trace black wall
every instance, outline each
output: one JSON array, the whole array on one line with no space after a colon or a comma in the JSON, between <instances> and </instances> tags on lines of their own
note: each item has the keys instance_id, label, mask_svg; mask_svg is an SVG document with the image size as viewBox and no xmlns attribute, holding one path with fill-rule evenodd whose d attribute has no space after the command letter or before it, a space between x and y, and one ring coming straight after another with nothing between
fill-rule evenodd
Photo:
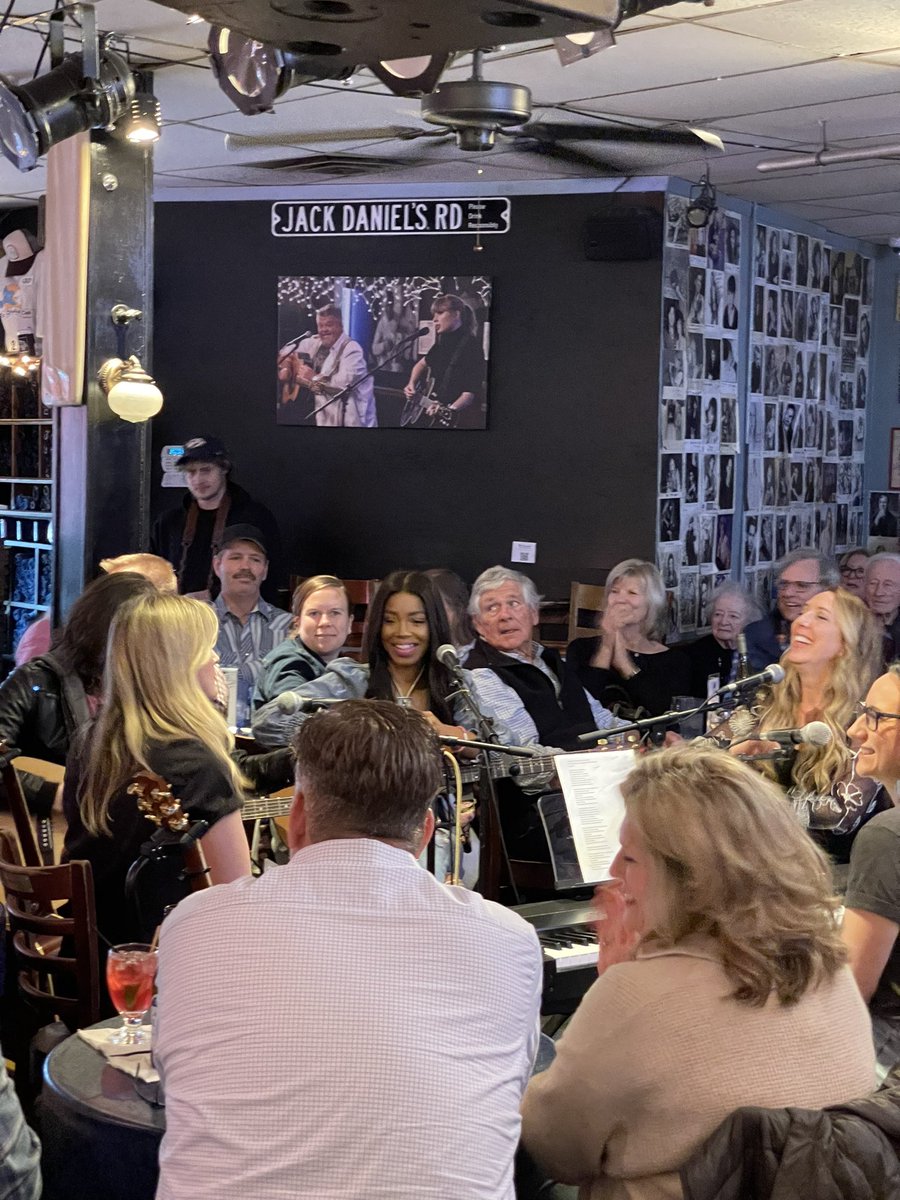
<instances>
[{"instance_id":1,"label":"black wall","mask_svg":"<svg viewBox=\"0 0 900 1200\"><path fill-rule=\"evenodd\" d=\"M601 581L609 567L628 555L652 557L655 532L661 262L590 263L584 256L584 223L612 201L607 196L513 196L511 233L486 237L479 253L467 235L290 239L270 236L270 202L164 203L156 206L155 374L167 401L153 428L154 449L204 433L221 436L235 459L235 479L273 510L281 526L290 567L295 573L330 572L353 578L382 576L394 567L448 565L470 580L488 564L508 563L512 539L537 541L537 563L526 569L546 594L567 596L570 580ZM487 274L494 280L488 431L344 430L275 426L276 280L280 274ZM156 511L180 500L182 493L156 489ZM632 195L611 202L651 203L652 198Z\"/></svg>"}]
</instances>

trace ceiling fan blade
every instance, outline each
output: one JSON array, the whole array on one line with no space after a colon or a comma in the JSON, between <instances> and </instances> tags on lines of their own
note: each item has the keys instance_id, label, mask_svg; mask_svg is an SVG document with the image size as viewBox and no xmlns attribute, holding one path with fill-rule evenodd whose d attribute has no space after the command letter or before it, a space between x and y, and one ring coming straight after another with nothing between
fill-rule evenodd
<instances>
[{"instance_id":1,"label":"ceiling fan blade","mask_svg":"<svg viewBox=\"0 0 900 1200\"><path fill-rule=\"evenodd\" d=\"M339 167L342 159L346 159L348 166L356 167L363 163L377 169L382 165L411 167L428 164L430 160L422 157L415 157L399 160L392 156L366 154L358 156L351 153L347 155L339 154L325 156L316 154L243 162L238 166L275 170L302 169L308 171L315 166L317 170L325 159Z\"/></svg>"},{"instance_id":2,"label":"ceiling fan blade","mask_svg":"<svg viewBox=\"0 0 900 1200\"><path fill-rule=\"evenodd\" d=\"M720 137L707 131L693 128L675 129L605 125L599 122L531 122L521 127L517 132L542 141L556 142L563 141L601 141L640 144L685 146L695 148L706 146L723 151L724 147Z\"/></svg>"},{"instance_id":3,"label":"ceiling fan blade","mask_svg":"<svg viewBox=\"0 0 900 1200\"><path fill-rule=\"evenodd\" d=\"M519 151L536 154L575 166L587 167L617 175L625 173L604 158L586 153L558 143L543 141L525 136L514 135L512 139L512 149Z\"/></svg>"},{"instance_id":4,"label":"ceiling fan blade","mask_svg":"<svg viewBox=\"0 0 900 1200\"><path fill-rule=\"evenodd\" d=\"M447 130L433 130L400 125L390 126L291 132L283 133L225 134L225 148L232 151L263 146L281 146L289 148L324 143L393 139L412 140L422 137L433 138L447 136Z\"/></svg>"}]
</instances>

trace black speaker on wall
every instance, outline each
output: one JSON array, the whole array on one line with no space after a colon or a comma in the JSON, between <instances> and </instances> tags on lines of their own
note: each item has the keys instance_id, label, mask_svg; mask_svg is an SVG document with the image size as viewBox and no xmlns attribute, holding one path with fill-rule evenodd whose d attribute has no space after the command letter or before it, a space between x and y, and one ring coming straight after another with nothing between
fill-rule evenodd
<instances>
[{"instance_id":1,"label":"black speaker on wall","mask_svg":"<svg viewBox=\"0 0 900 1200\"><path fill-rule=\"evenodd\" d=\"M644 207L614 209L587 219L585 229L584 242L585 258L590 261L644 261L660 256L663 242L663 218L661 212Z\"/></svg>"}]
</instances>

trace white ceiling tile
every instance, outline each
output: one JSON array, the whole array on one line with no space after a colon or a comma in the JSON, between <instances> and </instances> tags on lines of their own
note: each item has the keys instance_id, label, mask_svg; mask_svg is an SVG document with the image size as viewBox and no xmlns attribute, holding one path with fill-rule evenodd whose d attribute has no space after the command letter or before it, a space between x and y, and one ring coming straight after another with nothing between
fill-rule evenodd
<instances>
[{"instance_id":1,"label":"white ceiling tile","mask_svg":"<svg viewBox=\"0 0 900 1200\"><path fill-rule=\"evenodd\" d=\"M819 54L839 54L870 53L883 49L897 49L900 39L900 0L792 0L775 8L764 6L717 15L715 11L705 23L722 30L764 40L783 47L797 47Z\"/></svg>"}]
</instances>

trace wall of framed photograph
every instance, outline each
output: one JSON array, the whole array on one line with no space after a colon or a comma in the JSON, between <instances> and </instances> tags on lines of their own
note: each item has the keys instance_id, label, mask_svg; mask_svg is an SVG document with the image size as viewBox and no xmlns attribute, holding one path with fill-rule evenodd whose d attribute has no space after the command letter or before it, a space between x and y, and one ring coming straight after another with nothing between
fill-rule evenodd
<instances>
[{"instance_id":1,"label":"wall of framed photograph","mask_svg":"<svg viewBox=\"0 0 900 1200\"><path fill-rule=\"evenodd\" d=\"M790 549L815 545L832 554L866 542L864 468L874 263L861 252L837 249L823 239L746 218L722 204L703 231L688 227L684 196L667 195L663 278L657 559L670 599L670 633L688 637L707 630L709 601L714 588L729 578L742 579L766 610L771 604L774 564Z\"/></svg>"},{"instance_id":2,"label":"wall of framed photograph","mask_svg":"<svg viewBox=\"0 0 900 1200\"><path fill-rule=\"evenodd\" d=\"M839 250L822 239L755 222L752 251L752 308L747 409L743 579L765 608L770 604L774 565L786 551L814 545L827 554L837 554L852 546L865 544L864 469L872 308L873 260L856 251Z\"/></svg>"},{"instance_id":3,"label":"wall of framed photograph","mask_svg":"<svg viewBox=\"0 0 900 1200\"><path fill-rule=\"evenodd\" d=\"M709 601L716 586L732 577L735 564L735 513L739 492L741 424L738 397L741 333L746 317L740 307L743 222L740 213L719 207L705 229L689 228L686 217L687 199L670 193L666 200L661 355L660 438L657 559L669 597L670 631L676 637L707 628Z\"/></svg>"}]
</instances>

